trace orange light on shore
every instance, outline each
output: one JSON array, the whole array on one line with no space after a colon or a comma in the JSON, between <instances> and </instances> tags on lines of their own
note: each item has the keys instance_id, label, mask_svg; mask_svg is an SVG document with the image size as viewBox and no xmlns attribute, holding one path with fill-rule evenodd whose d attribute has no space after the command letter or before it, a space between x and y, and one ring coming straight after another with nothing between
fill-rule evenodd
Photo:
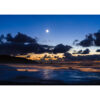
<instances>
[{"instance_id":1,"label":"orange light on shore","mask_svg":"<svg viewBox=\"0 0 100 100\"><path fill-rule=\"evenodd\" d=\"M44 58L45 55L49 57L45 58L45 60L50 60L48 59L57 60L56 56L57 57L62 58L63 56L64 58L63 53L53 54L54 53L51 54L47 53L37 54L33 53L29 53L26 55L18 55L15 57L20 57L25 58L31 60L39 60L43 58ZM28 56L30 57L27 57Z\"/></svg>"},{"instance_id":2,"label":"orange light on shore","mask_svg":"<svg viewBox=\"0 0 100 100\"><path fill-rule=\"evenodd\" d=\"M17 71L23 71L32 72L36 72L40 70L37 69L17 69Z\"/></svg>"}]
</instances>

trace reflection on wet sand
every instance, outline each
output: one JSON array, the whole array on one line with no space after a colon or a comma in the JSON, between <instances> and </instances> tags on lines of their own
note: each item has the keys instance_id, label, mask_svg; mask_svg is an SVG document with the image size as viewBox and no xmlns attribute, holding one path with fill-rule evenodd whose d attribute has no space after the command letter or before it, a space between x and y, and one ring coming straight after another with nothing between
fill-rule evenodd
<instances>
[{"instance_id":1,"label":"reflection on wet sand","mask_svg":"<svg viewBox=\"0 0 100 100\"><path fill-rule=\"evenodd\" d=\"M39 65L25 64L3 64L11 67L15 67L17 71L24 71L35 72L41 70L39 69L52 70L58 70L63 69L68 70L66 69L78 70L86 72L100 72L100 65L97 65L85 66L74 64L70 65L72 64L68 65L41 65L37 64Z\"/></svg>"},{"instance_id":2,"label":"reflection on wet sand","mask_svg":"<svg viewBox=\"0 0 100 100\"><path fill-rule=\"evenodd\" d=\"M50 69L54 70L59 69L68 69L69 67L68 66L60 65L55 65L57 66L51 65L41 65L37 64L39 65L26 64L22 65L24 64L3 64L11 67L20 68L30 68L43 69Z\"/></svg>"},{"instance_id":3,"label":"reflection on wet sand","mask_svg":"<svg viewBox=\"0 0 100 100\"><path fill-rule=\"evenodd\" d=\"M51 78L53 70L45 69L47 70L43 70L42 73L43 76L45 80L46 78L47 80Z\"/></svg>"},{"instance_id":4,"label":"reflection on wet sand","mask_svg":"<svg viewBox=\"0 0 100 100\"><path fill-rule=\"evenodd\" d=\"M75 68L78 70L86 72L100 72L100 69L90 68Z\"/></svg>"},{"instance_id":5,"label":"reflection on wet sand","mask_svg":"<svg viewBox=\"0 0 100 100\"><path fill-rule=\"evenodd\" d=\"M40 70L37 69L15 69L18 71L25 71L32 72L36 72Z\"/></svg>"},{"instance_id":6,"label":"reflection on wet sand","mask_svg":"<svg viewBox=\"0 0 100 100\"><path fill-rule=\"evenodd\" d=\"M51 82L60 81L64 83L64 84L99 84L100 82L100 68L99 64L95 65L95 64L87 66L75 64L57 64L59 65L55 64L56 65L52 64L51 65L47 64L43 65L39 64L34 65L36 64L3 64L1 65L0 66L0 70L2 77L0 77L0 81L2 82L2 80L6 80L7 81L8 79L12 81L20 82L24 81L22 82L38 82L38 84L51 84ZM54 84L58 84L60 83L56 83ZM17 76L17 80L16 78ZM91 82L92 80L92 83ZM91 83L88 83L89 82ZM96 82L98 83L95 83Z\"/></svg>"}]
</instances>

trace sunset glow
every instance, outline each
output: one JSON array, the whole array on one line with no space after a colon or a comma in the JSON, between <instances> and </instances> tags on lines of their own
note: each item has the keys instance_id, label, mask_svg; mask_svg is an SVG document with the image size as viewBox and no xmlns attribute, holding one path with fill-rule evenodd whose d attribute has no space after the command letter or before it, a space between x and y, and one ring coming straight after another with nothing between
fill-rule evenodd
<instances>
[{"instance_id":1,"label":"sunset glow","mask_svg":"<svg viewBox=\"0 0 100 100\"><path fill-rule=\"evenodd\" d=\"M32 60L38 60L42 59L45 55L49 58L45 58L45 60L50 60L48 59L57 60L57 58L55 58L55 56L60 58L64 57L63 54L64 53L52 54L47 53L39 54L30 53L26 55L18 55L15 57L19 57L26 58ZM26 57L29 56L28 58Z\"/></svg>"}]
</instances>

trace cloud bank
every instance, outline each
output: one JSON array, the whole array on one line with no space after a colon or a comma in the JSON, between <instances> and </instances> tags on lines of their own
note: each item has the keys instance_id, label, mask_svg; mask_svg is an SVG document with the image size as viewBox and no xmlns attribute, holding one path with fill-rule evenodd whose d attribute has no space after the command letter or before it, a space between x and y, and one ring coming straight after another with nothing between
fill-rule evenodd
<instances>
[{"instance_id":1,"label":"cloud bank","mask_svg":"<svg viewBox=\"0 0 100 100\"><path fill-rule=\"evenodd\" d=\"M100 31L97 32L92 34L90 34L85 36L85 39L84 39L79 42L78 43L78 39L76 42L75 40L73 44L77 45L78 47L78 45L84 47L96 46L100 46Z\"/></svg>"},{"instance_id":2,"label":"cloud bank","mask_svg":"<svg viewBox=\"0 0 100 100\"><path fill-rule=\"evenodd\" d=\"M64 53L70 50L72 47L67 45L59 44L55 46L43 45L39 44L36 39L29 36L25 34L18 32L17 35L16 34L13 38L12 36L9 32L6 36L2 35L0 37L0 54L3 54L12 55L10 54L15 55L20 54L35 53L45 53L43 52L52 53Z\"/></svg>"}]
</instances>

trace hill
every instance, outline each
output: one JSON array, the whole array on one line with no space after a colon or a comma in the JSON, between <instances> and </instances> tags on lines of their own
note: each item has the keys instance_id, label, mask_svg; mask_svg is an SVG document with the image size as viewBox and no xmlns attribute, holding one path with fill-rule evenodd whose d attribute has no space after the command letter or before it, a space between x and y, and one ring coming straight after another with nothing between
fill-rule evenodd
<instances>
[{"instance_id":1,"label":"hill","mask_svg":"<svg viewBox=\"0 0 100 100\"><path fill-rule=\"evenodd\" d=\"M0 55L0 63L29 63L36 64L37 62L36 61L30 60L23 58L17 57L6 55Z\"/></svg>"}]
</instances>

